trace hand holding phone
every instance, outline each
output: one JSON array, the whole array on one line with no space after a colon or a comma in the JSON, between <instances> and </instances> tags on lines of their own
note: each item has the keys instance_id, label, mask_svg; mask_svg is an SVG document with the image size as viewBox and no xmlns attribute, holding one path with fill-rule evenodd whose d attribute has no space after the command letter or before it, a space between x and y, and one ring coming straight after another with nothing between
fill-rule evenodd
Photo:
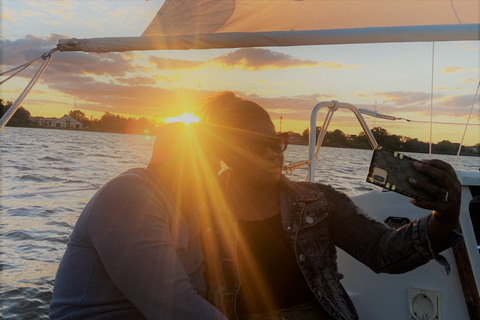
<instances>
[{"instance_id":1,"label":"hand holding phone","mask_svg":"<svg viewBox=\"0 0 480 320\"><path fill-rule=\"evenodd\" d=\"M433 251L440 250L445 243L445 239L455 230L461 232L459 221L461 198L461 184L456 175L454 168L444 161L434 159L430 160L419 161L405 155L378 147L374 152L367 177L367 182L375 184L415 199L409 202L418 207L429 210L433 210L427 224L427 232Z\"/></svg>"},{"instance_id":2,"label":"hand holding phone","mask_svg":"<svg viewBox=\"0 0 480 320\"><path fill-rule=\"evenodd\" d=\"M419 182L426 182L433 185L438 186L438 182L429 176L415 169L414 163L419 161L415 159L398 152L391 151L380 147L374 150L368 174L366 180L368 182L385 188L398 193L418 200L427 201L437 201L434 196L420 189L414 187L409 183L409 179L414 179Z\"/></svg>"}]
</instances>

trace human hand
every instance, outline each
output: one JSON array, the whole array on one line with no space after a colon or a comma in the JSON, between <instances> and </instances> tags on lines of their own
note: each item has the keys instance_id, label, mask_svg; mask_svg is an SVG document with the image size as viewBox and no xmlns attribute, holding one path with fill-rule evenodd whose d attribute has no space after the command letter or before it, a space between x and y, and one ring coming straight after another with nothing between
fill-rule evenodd
<instances>
[{"instance_id":1,"label":"human hand","mask_svg":"<svg viewBox=\"0 0 480 320\"><path fill-rule=\"evenodd\" d=\"M433 215L434 219L444 226L448 226L454 229L458 224L460 211L461 193L461 184L456 175L456 173L452 166L445 162L440 160L432 159L434 160L424 160L420 163L414 163L414 166L417 170L426 174L438 182L438 186L426 182L418 181L414 179L409 180L410 184L416 188L420 189L427 193L432 195L432 198L437 199L436 201L430 201L410 200L412 204L421 208L434 210Z\"/></svg>"}]
</instances>

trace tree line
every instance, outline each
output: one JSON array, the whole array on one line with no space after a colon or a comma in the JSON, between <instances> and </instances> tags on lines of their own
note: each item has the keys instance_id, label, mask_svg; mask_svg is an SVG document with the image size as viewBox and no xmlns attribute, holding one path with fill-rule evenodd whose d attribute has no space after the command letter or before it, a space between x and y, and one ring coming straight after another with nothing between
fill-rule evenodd
<instances>
[{"instance_id":1,"label":"tree line","mask_svg":"<svg viewBox=\"0 0 480 320\"><path fill-rule=\"evenodd\" d=\"M84 112L77 109L69 111L68 115L83 124L83 130L105 132L143 134L155 135L156 131L162 124L157 125L151 120L144 117L138 119L125 117L106 112L99 119L87 118ZM376 127L371 130L379 145L390 150L408 152L429 153L429 143L421 141L415 138L392 134L382 127ZM347 148L367 149L371 148L367 138L363 132L355 136L349 136L337 129L326 133L323 143L324 146ZM29 120L30 112L23 107L19 107L6 126L37 127L43 127ZM458 154L459 143L453 143L448 140L444 140L440 142L432 145L432 152L436 154ZM308 128L301 133L289 132L292 144L308 144L309 129ZM462 146L461 155L480 156L480 142L473 146ZM0 108L1 117L13 103L9 101L5 102L0 98ZM321 128L317 127L316 133L317 139Z\"/></svg>"},{"instance_id":2,"label":"tree line","mask_svg":"<svg viewBox=\"0 0 480 320\"><path fill-rule=\"evenodd\" d=\"M122 116L113 114L109 112L105 112L99 119L88 119L82 111L78 110L71 110L68 114L69 116L82 123L83 127L87 130L91 130L103 132L123 133L144 134L155 134L158 127L153 121L145 117L137 119L130 117L129 119Z\"/></svg>"},{"instance_id":3,"label":"tree line","mask_svg":"<svg viewBox=\"0 0 480 320\"><path fill-rule=\"evenodd\" d=\"M403 152L429 153L429 143L418 140L418 138L413 138L389 133L386 129L378 126L370 130L379 145L387 149ZM346 148L367 149L371 148L368 139L363 131L356 135L348 135L338 129L326 133L323 142L323 146ZM432 145L432 153L437 154L445 154L456 155L460 144L458 143L453 143L448 140L444 140ZM289 132L291 140L295 143L308 145L309 133L308 127L301 133ZM461 155L476 156L480 156L480 142L473 146L466 146L462 145ZM318 139L321 127L316 127L316 139Z\"/></svg>"},{"instance_id":4,"label":"tree line","mask_svg":"<svg viewBox=\"0 0 480 320\"><path fill-rule=\"evenodd\" d=\"M158 127L152 120L144 117L137 119L131 117L127 118L122 116L113 114L109 112L105 112L99 119L89 119L82 110L75 109L77 110L71 110L63 116L69 116L83 124L83 128L80 130L119 133L146 134L155 134ZM29 119L31 115L29 111L21 106L20 106L6 125L8 126L21 127L31 127L52 128L54 127L45 126L34 122ZM13 103L10 101L4 102L1 98L0 101L0 113L2 117Z\"/></svg>"}]
</instances>

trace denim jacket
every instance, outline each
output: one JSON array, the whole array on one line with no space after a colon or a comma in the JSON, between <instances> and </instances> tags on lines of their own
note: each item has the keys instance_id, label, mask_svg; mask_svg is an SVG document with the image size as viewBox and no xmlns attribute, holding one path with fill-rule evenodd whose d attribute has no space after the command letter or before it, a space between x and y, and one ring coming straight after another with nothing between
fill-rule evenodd
<instances>
[{"instance_id":1,"label":"denim jacket","mask_svg":"<svg viewBox=\"0 0 480 320\"><path fill-rule=\"evenodd\" d=\"M358 319L354 305L340 282L342 276L338 271L336 260L336 245L376 272L399 273L406 272L426 263L434 258L449 271L447 260L431 251L426 229L428 215L396 231L369 217L344 194L335 190L331 187L317 183L293 182L282 176L280 183L280 200L282 224L296 255L298 264L312 292L324 309L336 319ZM236 319L236 301L241 282L237 262L236 251L238 239L237 219L226 209L216 208L203 218L202 237L206 267L207 299L230 319ZM457 241L453 239L449 245Z\"/></svg>"}]
</instances>

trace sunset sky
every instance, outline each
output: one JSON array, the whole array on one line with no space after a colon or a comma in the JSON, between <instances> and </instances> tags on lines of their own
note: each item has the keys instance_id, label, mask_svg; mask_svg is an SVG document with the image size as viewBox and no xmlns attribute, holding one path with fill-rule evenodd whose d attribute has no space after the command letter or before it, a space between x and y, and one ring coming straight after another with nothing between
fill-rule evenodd
<instances>
[{"instance_id":1,"label":"sunset sky","mask_svg":"<svg viewBox=\"0 0 480 320\"><path fill-rule=\"evenodd\" d=\"M57 52L45 74L22 104L34 116L61 117L75 107L97 119L106 111L128 117L148 117L161 121L186 113L197 113L202 100L219 91L230 90L265 107L280 130L280 115L283 119L281 130L301 132L307 128L311 108L320 101L339 100L386 114L418 121L429 121L432 73L432 43L389 43L385 44L372 44L196 50L152 51L102 54L74 52ZM52 1L32 1L2 0L2 71L27 62L54 48L59 39L140 36L164 2L160 0ZM465 123L473 103L474 108L464 144L473 145L480 142L480 114L479 97L473 102L480 76L480 41L462 42L435 42L433 122ZM392 133L429 141L430 126L426 123L381 120L366 117L370 127L382 126ZM14 101L40 65L36 65L0 87L2 100ZM435 124L433 128L433 142L448 140L459 143L466 126L451 124ZM358 134L361 130L353 115L340 111L330 126L330 131L336 128L350 134Z\"/></svg>"}]
</instances>

